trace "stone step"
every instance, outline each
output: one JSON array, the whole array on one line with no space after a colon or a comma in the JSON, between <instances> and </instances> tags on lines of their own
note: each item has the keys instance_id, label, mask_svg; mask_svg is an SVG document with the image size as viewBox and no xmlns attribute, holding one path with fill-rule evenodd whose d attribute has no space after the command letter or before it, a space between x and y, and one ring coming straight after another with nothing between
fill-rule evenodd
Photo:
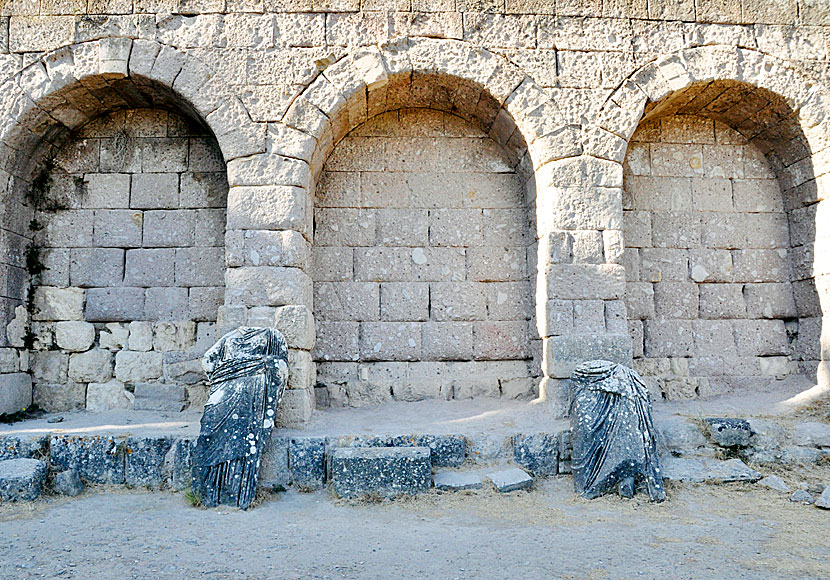
<instances>
[{"instance_id":1,"label":"stone step","mask_svg":"<svg viewBox=\"0 0 830 580\"><path fill-rule=\"evenodd\" d=\"M477 473L473 472L439 471L434 476L434 488L447 491L458 491L482 488L482 477Z\"/></svg>"},{"instance_id":2,"label":"stone step","mask_svg":"<svg viewBox=\"0 0 830 580\"><path fill-rule=\"evenodd\" d=\"M48 472L46 462L34 459L10 459L0 461L0 501L32 501L39 497Z\"/></svg>"},{"instance_id":3,"label":"stone step","mask_svg":"<svg viewBox=\"0 0 830 580\"><path fill-rule=\"evenodd\" d=\"M386 448L343 448L331 450L331 478L334 491L339 497L354 498L372 494L378 494L384 497L393 497L403 494L414 494L429 490L431 483L431 472L430 449L426 447L390 447Z\"/></svg>"},{"instance_id":4,"label":"stone step","mask_svg":"<svg viewBox=\"0 0 830 580\"><path fill-rule=\"evenodd\" d=\"M499 492L505 493L522 489L529 489L533 483L533 477L522 469L518 468L511 468L503 470L487 473L486 476L493 484Z\"/></svg>"}]
</instances>

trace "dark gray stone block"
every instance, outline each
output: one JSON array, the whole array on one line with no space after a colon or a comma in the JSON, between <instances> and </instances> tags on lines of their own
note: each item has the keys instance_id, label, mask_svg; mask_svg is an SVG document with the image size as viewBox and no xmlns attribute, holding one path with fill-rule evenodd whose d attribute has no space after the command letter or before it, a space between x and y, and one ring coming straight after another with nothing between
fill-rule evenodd
<instances>
[{"instance_id":1,"label":"dark gray stone block","mask_svg":"<svg viewBox=\"0 0 830 580\"><path fill-rule=\"evenodd\" d=\"M439 471L434 476L434 486L436 489L450 491L458 491L482 488L482 478L478 473L470 472L444 471Z\"/></svg>"},{"instance_id":2,"label":"dark gray stone block","mask_svg":"<svg viewBox=\"0 0 830 580\"><path fill-rule=\"evenodd\" d=\"M523 470L518 468L509 468L511 469L502 470L485 474L499 492L505 493L522 489L529 489L533 483L533 477Z\"/></svg>"},{"instance_id":3,"label":"dark gray stone block","mask_svg":"<svg viewBox=\"0 0 830 580\"><path fill-rule=\"evenodd\" d=\"M168 438L150 438L130 437L125 444L125 454L126 458L125 473L125 484L136 487L143 486L157 489L161 488L165 480L164 473L164 464L166 456L172 446L172 440Z\"/></svg>"},{"instance_id":4,"label":"dark gray stone block","mask_svg":"<svg viewBox=\"0 0 830 580\"><path fill-rule=\"evenodd\" d=\"M430 489L431 480L430 449L425 447L390 447L386 448L342 448L333 450L331 456L331 476L335 493L340 497L353 498L371 494L378 494L385 497L392 497L403 494L414 494Z\"/></svg>"},{"instance_id":5,"label":"dark gray stone block","mask_svg":"<svg viewBox=\"0 0 830 580\"><path fill-rule=\"evenodd\" d=\"M48 472L46 463L40 460L25 458L20 458L0 461L0 501L32 501L39 497Z\"/></svg>"},{"instance_id":6,"label":"dark gray stone block","mask_svg":"<svg viewBox=\"0 0 830 580\"><path fill-rule=\"evenodd\" d=\"M39 458L46 457L48 453L48 448L49 436L31 436L6 435L0 437L0 460L24 458Z\"/></svg>"},{"instance_id":7,"label":"dark gray stone block","mask_svg":"<svg viewBox=\"0 0 830 580\"><path fill-rule=\"evenodd\" d=\"M78 495L84 491L84 485L77 471L73 469L71 469L55 474L53 488L59 494L73 497Z\"/></svg>"},{"instance_id":8,"label":"dark gray stone block","mask_svg":"<svg viewBox=\"0 0 830 580\"><path fill-rule=\"evenodd\" d=\"M526 435L518 434L513 436L513 451L514 461L529 471L535 476L549 476L558 474L559 456L559 436L544 433Z\"/></svg>"},{"instance_id":9,"label":"dark gray stone block","mask_svg":"<svg viewBox=\"0 0 830 580\"><path fill-rule=\"evenodd\" d=\"M176 439L172 444L165 458L163 471L166 484L172 489L179 491L193 487L192 468L192 455L195 441L188 439Z\"/></svg>"},{"instance_id":10,"label":"dark gray stone block","mask_svg":"<svg viewBox=\"0 0 830 580\"><path fill-rule=\"evenodd\" d=\"M273 489L286 488L291 482L291 472L289 466L288 448L289 444L289 439L285 437L272 436L267 443L262 455L259 476L259 485L268 489Z\"/></svg>"},{"instance_id":11,"label":"dark gray stone block","mask_svg":"<svg viewBox=\"0 0 830 580\"><path fill-rule=\"evenodd\" d=\"M326 478L326 440L322 438L291 438L289 442L289 466L291 474L291 479L294 485L301 489L319 489L325 484Z\"/></svg>"},{"instance_id":12,"label":"dark gray stone block","mask_svg":"<svg viewBox=\"0 0 830 580\"><path fill-rule=\"evenodd\" d=\"M710 435L717 444L722 447L746 447L750 445L750 440L752 433L749 422L742 419L720 418L706 418L705 420Z\"/></svg>"},{"instance_id":13,"label":"dark gray stone block","mask_svg":"<svg viewBox=\"0 0 830 580\"><path fill-rule=\"evenodd\" d=\"M123 484L125 480L125 455L123 442L109 436L95 436L85 437L70 435L53 435L50 441L50 460L54 469L62 471L76 468L81 478L89 482L109 484Z\"/></svg>"},{"instance_id":14,"label":"dark gray stone block","mask_svg":"<svg viewBox=\"0 0 830 580\"><path fill-rule=\"evenodd\" d=\"M416 436L397 436L389 439L389 446L396 447L426 447L430 449L430 453L432 465L438 467L460 467L466 460L466 441L463 435L438 435L428 434Z\"/></svg>"}]
</instances>

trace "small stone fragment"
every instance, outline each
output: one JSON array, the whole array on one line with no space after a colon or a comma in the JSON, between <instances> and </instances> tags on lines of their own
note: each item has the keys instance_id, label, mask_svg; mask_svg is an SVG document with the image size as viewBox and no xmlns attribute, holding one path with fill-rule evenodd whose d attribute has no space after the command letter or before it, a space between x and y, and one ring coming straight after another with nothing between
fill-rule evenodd
<instances>
[{"instance_id":1,"label":"small stone fragment","mask_svg":"<svg viewBox=\"0 0 830 580\"><path fill-rule=\"evenodd\" d=\"M745 447L749 446L752 433L749 422L743 419L721 418L706 418L705 420L710 435L715 442L722 447Z\"/></svg>"},{"instance_id":2,"label":"small stone fragment","mask_svg":"<svg viewBox=\"0 0 830 580\"><path fill-rule=\"evenodd\" d=\"M479 474L468 472L445 471L439 471L434 476L434 487L440 490L455 491L459 491L471 489L478 489L482 488L482 480Z\"/></svg>"},{"instance_id":3,"label":"small stone fragment","mask_svg":"<svg viewBox=\"0 0 830 580\"><path fill-rule=\"evenodd\" d=\"M47 423L53 424L63 422L65 417L61 416L55 416L57 417L52 417L48 419L47 418Z\"/></svg>"},{"instance_id":4,"label":"small stone fragment","mask_svg":"<svg viewBox=\"0 0 830 580\"><path fill-rule=\"evenodd\" d=\"M512 468L508 469L489 473L485 475L493 484L499 492L504 493L522 489L529 489L533 483L533 477L523 470L519 468Z\"/></svg>"},{"instance_id":5,"label":"small stone fragment","mask_svg":"<svg viewBox=\"0 0 830 580\"><path fill-rule=\"evenodd\" d=\"M826 509L830 509L830 485L825 485L823 491L819 497L815 502L815 506L819 508Z\"/></svg>"},{"instance_id":6,"label":"small stone fragment","mask_svg":"<svg viewBox=\"0 0 830 580\"><path fill-rule=\"evenodd\" d=\"M785 493L789 493L790 489L783 480L779 477L775 475L770 475L758 481L758 485L764 487Z\"/></svg>"},{"instance_id":7,"label":"small stone fragment","mask_svg":"<svg viewBox=\"0 0 830 580\"><path fill-rule=\"evenodd\" d=\"M39 460L22 458L0 461L0 501L31 501L39 498L47 473L47 467L45 462Z\"/></svg>"},{"instance_id":8,"label":"small stone fragment","mask_svg":"<svg viewBox=\"0 0 830 580\"><path fill-rule=\"evenodd\" d=\"M73 469L70 469L65 471L57 473L54 477L54 488L57 493L72 497L79 495L84 489L84 485L77 471Z\"/></svg>"},{"instance_id":9,"label":"small stone fragment","mask_svg":"<svg viewBox=\"0 0 830 580\"><path fill-rule=\"evenodd\" d=\"M789 497L789 501L796 503L801 503L805 505L813 504L815 500L811 494L804 490L800 489L795 492Z\"/></svg>"}]
</instances>

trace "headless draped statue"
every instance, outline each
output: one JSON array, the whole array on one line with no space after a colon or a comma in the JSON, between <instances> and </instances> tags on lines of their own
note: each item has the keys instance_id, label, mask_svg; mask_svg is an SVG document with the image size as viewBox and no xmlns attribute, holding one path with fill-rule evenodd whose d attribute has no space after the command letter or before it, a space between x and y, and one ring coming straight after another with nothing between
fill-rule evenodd
<instances>
[{"instance_id":1,"label":"headless draped statue","mask_svg":"<svg viewBox=\"0 0 830 580\"><path fill-rule=\"evenodd\" d=\"M283 337L276 329L241 327L222 337L203 357L203 367L211 384L210 393L201 421L201 430L193 456L193 474L194 488L206 506L233 505L247 510L255 494L262 450L271 434L277 411L288 379L287 348Z\"/></svg>"},{"instance_id":2,"label":"headless draped statue","mask_svg":"<svg viewBox=\"0 0 830 580\"><path fill-rule=\"evenodd\" d=\"M572 430L572 466L576 491L589 499L598 497L616 488L621 496L632 497L638 484L643 484L653 501L663 501L665 496L658 460L656 435L651 416L652 404L647 387L636 372L625 366L606 361L598 360L580 364L571 376L572 392L571 414Z\"/></svg>"}]
</instances>

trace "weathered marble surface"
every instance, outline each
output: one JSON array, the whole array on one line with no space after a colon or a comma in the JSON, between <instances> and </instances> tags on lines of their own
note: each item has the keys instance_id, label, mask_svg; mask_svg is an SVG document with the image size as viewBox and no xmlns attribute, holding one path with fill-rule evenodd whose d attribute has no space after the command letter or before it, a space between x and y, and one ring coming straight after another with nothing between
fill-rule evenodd
<instances>
[{"instance_id":1,"label":"weathered marble surface","mask_svg":"<svg viewBox=\"0 0 830 580\"><path fill-rule=\"evenodd\" d=\"M621 496L632 497L639 484L645 484L652 501L663 501L665 496L658 459L655 429L651 417L652 403L646 386L636 372L622 365L600 360L584 362L575 369L571 379L572 385L571 419L572 425L572 467L576 491L589 499L596 498L616 488Z\"/></svg>"},{"instance_id":2,"label":"weathered marble surface","mask_svg":"<svg viewBox=\"0 0 830 580\"><path fill-rule=\"evenodd\" d=\"M233 505L246 510L255 496L262 452L271 434L275 417L288 379L287 348L282 334L271 328L240 327L222 337L203 357L203 366L211 383L210 394L201 422L201 430L193 455L193 470L194 488L206 506Z\"/></svg>"}]
</instances>

